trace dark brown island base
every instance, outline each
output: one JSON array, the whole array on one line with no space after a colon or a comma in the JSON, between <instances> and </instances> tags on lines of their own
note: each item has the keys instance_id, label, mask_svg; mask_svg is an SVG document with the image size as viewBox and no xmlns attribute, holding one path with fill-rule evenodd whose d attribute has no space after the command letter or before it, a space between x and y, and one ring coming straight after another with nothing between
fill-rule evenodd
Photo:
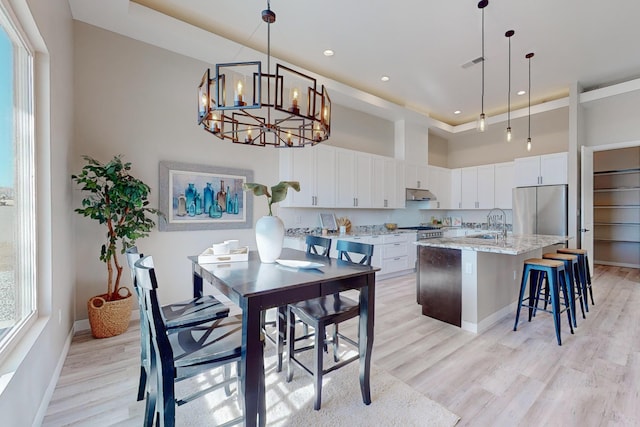
<instances>
[{"instance_id":1,"label":"dark brown island base","mask_svg":"<svg viewBox=\"0 0 640 427\"><path fill-rule=\"evenodd\" d=\"M418 241L417 290L417 302L422 305L422 314L451 324L471 332L477 333L485 330L509 313L515 313L524 260L531 258L540 258L543 253L552 252L566 243L572 237L544 235L510 235L503 239L492 234L472 236L430 239Z\"/></svg>"}]
</instances>

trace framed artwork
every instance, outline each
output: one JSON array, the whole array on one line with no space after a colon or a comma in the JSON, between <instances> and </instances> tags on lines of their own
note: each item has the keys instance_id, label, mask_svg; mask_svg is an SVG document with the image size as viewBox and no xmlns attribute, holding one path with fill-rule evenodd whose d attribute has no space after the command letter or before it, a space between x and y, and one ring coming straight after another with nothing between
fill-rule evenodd
<instances>
[{"instance_id":1,"label":"framed artwork","mask_svg":"<svg viewBox=\"0 0 640 427\"><path fill-rule=\"evenodd\" d=\"M163 161L159 165L159 199L160 209L166 216L158 219L159 231L178 231L247 228L253 228L252 220L253 194L243 191L243 184L253 181L253 172L249 170Z\"/></svg>"}]
</instances>

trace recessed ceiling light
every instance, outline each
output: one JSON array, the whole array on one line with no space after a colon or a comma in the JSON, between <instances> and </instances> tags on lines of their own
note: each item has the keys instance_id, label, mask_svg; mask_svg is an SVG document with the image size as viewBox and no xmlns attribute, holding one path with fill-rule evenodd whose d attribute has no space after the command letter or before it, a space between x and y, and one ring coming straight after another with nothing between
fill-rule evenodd
<instances>
[{"instance_id":1,"label":"recessed ceiling light","mask_svg":"<svg viewBox=\"0 0 640 427\"><path fill-rule=\"evenodd\" d=\"M390 80L390 77L385 75L381 77L381 81L386 82Z\"/></svg>"},{"instance_id":2,"label":"recessed ceiling light","mask_svg":"<svg viewBox=\"0 0 640 427\"><path fill-rule=\"evenodd\" d=\"M329 57L334 55L334 51L330 49L324 50L324 55Z\"/></svg>"},{"instance_id":3,"label":"recessed ceiling light","mask_svg":"<svg viewBox=\"0 0 640 427\"><path fill-rule=\"evenodd\" d=\"M456 110L455 112L454 110L454 114L457 115L461 113L461 111L460 110Z\"/></svg>"},{"instance_id":4,"label":"recessed ceiling light","mask_svg":"<svg viewBox=\"0 0 640 427\"><path fill-rule=\"evenodd\" d=\"M521 96L527 93L525 92L527 91L521 90L517 92L517 95Z\"/></svg>"}]
</instances>

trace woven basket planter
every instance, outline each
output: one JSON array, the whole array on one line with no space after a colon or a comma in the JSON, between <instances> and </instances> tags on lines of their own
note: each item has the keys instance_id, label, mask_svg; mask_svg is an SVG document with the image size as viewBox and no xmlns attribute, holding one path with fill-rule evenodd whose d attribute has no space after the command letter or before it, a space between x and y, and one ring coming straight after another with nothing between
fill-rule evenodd
<instances>
[{"instance_id":1,"label":"woven basket planter","mask_svg":"<svg viewBox=\"0 0 640 427\"><path fill-rule=\"evenodd\" d=\"M87 304L88 308L88 315L92 333L95 338L106 338L115 336L124 333L128 328L131 317L133 299L129 288L119 288L127 291L127 296L114 301L105 301L106 294L100 295L90 298Z\"/></svg>"}]
</instances>

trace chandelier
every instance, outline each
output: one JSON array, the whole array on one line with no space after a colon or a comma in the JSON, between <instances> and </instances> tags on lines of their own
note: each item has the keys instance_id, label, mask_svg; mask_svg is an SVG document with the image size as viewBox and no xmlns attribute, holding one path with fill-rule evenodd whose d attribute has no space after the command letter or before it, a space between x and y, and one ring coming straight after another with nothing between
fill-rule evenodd
<instances>
[{"instance_id":1,"label":"chandelier","mask_svg":"<svg viewBox=\"0 0 640 427\"><path fill-rule=\"evenodd\" d=\"M315 79L283 65L276 64L275 74L271 74L270 33L270 26L276 19L276 14L271 11L269 1L267 9L262 11L262 20L267 23L267 70L263 73L261 61L226 63L216 64L214 76L210 68L206 70L198 87L198 123L207 131L223 140L228 139L235 143L258 146L291 147L302 147L306 145L314 145L329 138L331 126L331 101L324 85L319 89Z\"/></svg>"}]
</instances>

